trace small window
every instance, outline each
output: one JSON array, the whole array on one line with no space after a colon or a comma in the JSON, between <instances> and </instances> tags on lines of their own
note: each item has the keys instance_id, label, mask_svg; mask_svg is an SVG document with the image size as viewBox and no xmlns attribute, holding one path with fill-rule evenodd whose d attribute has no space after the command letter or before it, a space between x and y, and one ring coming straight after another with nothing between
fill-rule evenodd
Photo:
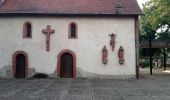
<instances>
[{"instance_id":1,"label":"small window","mask_svg":"<svg viewBox=\"0 0 170 100\"><path fill-rule=\"evenodd\" d=\"M30 22L26 22L24 25L23 33L23 37L26 38L31 38L32 36L32 26Z\"/></svg>"},{"instance_id":2,"label":"small window","mask_svg":"<svg viewBox=\"0 0 170 100\"><path fill-rule=\"evenodd\" d=\"M69 38L77 38L77 27L76 23L71 23L69 27Z\"/></svg>"}]
</instances>

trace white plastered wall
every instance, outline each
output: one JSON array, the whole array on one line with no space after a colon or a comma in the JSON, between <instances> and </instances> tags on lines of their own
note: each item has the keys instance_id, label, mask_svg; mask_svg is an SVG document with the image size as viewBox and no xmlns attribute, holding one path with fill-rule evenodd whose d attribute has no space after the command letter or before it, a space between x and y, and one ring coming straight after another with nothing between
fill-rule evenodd
<instances>
[{"instance_id":1,"label":"white plastered wall","mask_svg":"<svg viewBox=\"0 0 170 100\"><path fill-rule=\"evenodd\" d=\"M2 18L1 16L0 21L0 69L6 66L12 66L12 55L17 51L24 51L28 54L29 58L29 67L35 68L37 72L40 72L49 74L53 73L56 69L57 65L57 57L59 53L63 50L68 49L72 51L76 54L77 60L77 72L83 77L88 77L90 72L91 75L95 74L102 75L135 75L135 36L134 17L91 17L93 18L87 17L45 17L39 17L41 18L35 17L24 17L26 18L20 17L14 17ZM47 25L51 25L51 29L55 29L55 33L51 35L50 52L46 52L46 43L45 45L46 36L42 33L42 29L45 29ZM32 24L33 29L32 33L32 39L23 39L23 23L29 20ZM78 39L68 39L68 26L71 22L75 22L78 27ZM118 50L121 45L125 50L125 65L120 65L118 61L118 55L117 57ZM102 59L101 61L102 53L102 49L104 45L106 45L109 53L108 58L108 64L106 65L102 64ZM116 33L116 43L114 52L113 53L109 44L110 40L109 34Z\"/></svg>"}]
</instances>

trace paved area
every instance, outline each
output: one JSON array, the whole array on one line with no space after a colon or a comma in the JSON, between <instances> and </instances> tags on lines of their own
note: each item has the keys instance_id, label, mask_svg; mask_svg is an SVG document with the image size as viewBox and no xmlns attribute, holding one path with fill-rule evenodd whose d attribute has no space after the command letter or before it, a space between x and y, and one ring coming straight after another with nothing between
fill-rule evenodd
<instances>
[{"instance_id":1,"label":"paved area","mask_svg":"<svg viewBox=\"0 0 170 100\"><path fill-rule=\"evenodd\" d=\"M145 75L147 76L141 76L140 80L132 79L75 79L77 80L69 79L49 79L29 80L0 80L0 100L170 100L170 75L157 75L151 76Z\"/></svg>"},{"instance_id":2,"label":"paved area","mask_svg":"<svg viewBox=\"0 0 170 100\"><path fill-rule=\"evenodd\" d=\"M170 74L170 67L167 67L165 71L163 67L160 68L153 68L152 70L153 74ZM150 73L150 68L148 67L144 68L140 68L140 74L145 75Z\"/></svg>"}]
</instances>

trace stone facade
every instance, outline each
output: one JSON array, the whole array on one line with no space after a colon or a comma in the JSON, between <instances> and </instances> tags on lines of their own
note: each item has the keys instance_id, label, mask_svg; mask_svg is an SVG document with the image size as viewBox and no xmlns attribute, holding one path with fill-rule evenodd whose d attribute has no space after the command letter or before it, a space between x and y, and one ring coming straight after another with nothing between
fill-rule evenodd
<instances>
[{"instance_id":1,"label":"stone facade","mask_svg":"<svg viewBox=\"0 0 170 100\"><path fill-rule=\"evenodd\" d=\"M11 69L12 71L12 55L17 51L25 51L28 55L29 62L28 63L28 68L35 69L34 71L49 74L57 74L56 72L57 66L58 54L64 50L68 49L75 53L76 57L76 77L86 77L86 78L106 76L135 76L136 72L136 68L135 45L135 17L129 17L126 16L122 17L0 17L0 46L1 44L0 51L0 67L1 71L5 69L7 70ZM42 33L42 29L45 29L48 24L52 27L50 28L55 30L55 33L51 35L50 42L50 50L48 53L46 50L46 36ZM23 39L23 24L27 21L31 22L32 26L32 38L28 39ZM68 32L69 25L73 22L77 24L77 35L78 35L77 39L69 39ZM125 55L125 63L122 65L119 64L119 60L117 56L118 51L120 46L123 46ZM108 50L108 62L106 65L102 63L101 57L102 55L102 49L105 44ZM110 45L110 38L109 34L116 33L116 38L114 51L113 53L112 48ZM2 77L12 77L12 75L3 74ZM28 71L28 74L33 72ZM9 72L5 71L3 72Z\"/></svg>"}]
</instances>

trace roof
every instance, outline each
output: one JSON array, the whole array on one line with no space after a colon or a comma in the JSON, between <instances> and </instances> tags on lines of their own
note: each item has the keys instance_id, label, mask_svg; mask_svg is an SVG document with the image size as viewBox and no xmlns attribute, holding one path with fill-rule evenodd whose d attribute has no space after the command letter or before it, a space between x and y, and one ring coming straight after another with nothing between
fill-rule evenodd
<instances>
[{"instance_id":1,"label":"roof","mask_svg":"<svg viewBox=\"0 0 170 100\"><path fill-rule=\"evenodd\" d=\"M5 2L4 3L0 5L0 14L31 14L51 14L60 15L64 14L69 15L79 14L86 15L136 15L143 14L136 0L5 0Z\"/></svg>"},{"instance_id":2,"label":"roof","mask_svg":"<svg viewBox=\"0 0 170 100\"><path fill-rule=\"evenodd\" d=\"M152 48L170 48L170 40L152 40ZM140 43L140 48L149 48L149 45L148 40L141 40Z\"/></svg>"}]
</instances>

